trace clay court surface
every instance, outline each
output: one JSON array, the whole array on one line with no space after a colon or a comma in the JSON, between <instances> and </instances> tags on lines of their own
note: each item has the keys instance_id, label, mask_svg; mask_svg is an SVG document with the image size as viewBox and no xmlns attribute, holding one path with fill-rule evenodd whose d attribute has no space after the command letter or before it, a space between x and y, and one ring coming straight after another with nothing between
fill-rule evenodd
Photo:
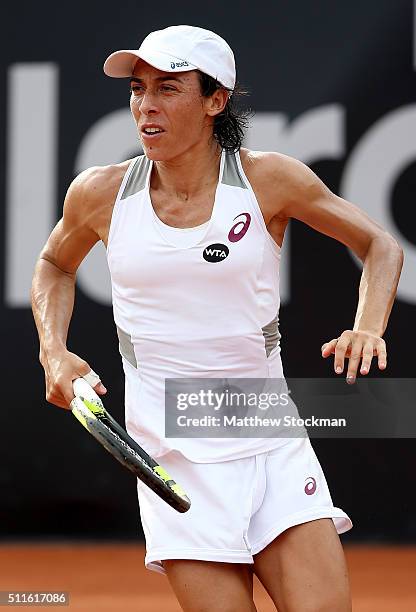
<instances>
[{"instance_id":1,"label":"clay court surface","mask_svg":"<svg viewBox=\"0 0 416 612\"><path fill-rule=\"evenodd\" d=\"M143 569L144 548L138 545L120 545L64 544L30 545L17 544L0 546L0 591L48 591L67 591L71 594L69 607L47 605L48 610L68 610L80 612L181 612L172 594L167 579L162 575ZM354 612L416 612L416 548L352 546L345 547L352 587ZM267 595L257 582L255 588L255 600L259 612L271 612L275 610ZM41 609L28 606L17 606L20 610Z\"/></svg>"}]
</instances>

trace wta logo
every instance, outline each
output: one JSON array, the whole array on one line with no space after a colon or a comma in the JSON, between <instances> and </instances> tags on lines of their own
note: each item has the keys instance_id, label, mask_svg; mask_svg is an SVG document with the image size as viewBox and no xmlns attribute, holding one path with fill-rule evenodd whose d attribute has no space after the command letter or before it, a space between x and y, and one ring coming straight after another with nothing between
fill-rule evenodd
<instances>
[{"instance_id":1,"label":"wta logo","mask_svg":"<svg viewBox=\"0 0 416 612\"><path fill-rule=\"evenodd\" d=\"M203 257L207 262L216 263L224 260L229 254L229 250L227 246L223 244L219 243L215 243L208 246L204 249L203 253Z\"/></svg>"},{"instance_id":2,"label":"wta logo","mask_svg":"<svg viewBox=\"0 0 416 612\"><path fill-rule=\"evenodd\" d=\"M311 495L314 494L317 488L317 484L315 478L309 476L306 480L306 484L304 490L304 491L307 495Z\"/></svg>"},{"instance_id":3,"label":"wta logo","mask_svg":"<svg viewBox=\"0 0 416 612\"><path fill-rule=\"evenodd\" d=\"M233 243L237 242L243 238L247 231L250 225L251 221L251 215L247 212L243 212L245 213L241 213L234 218L234 220L239 219L233 226L230 230L228 236L228 240Z\"/></svg>"}]
</instances>

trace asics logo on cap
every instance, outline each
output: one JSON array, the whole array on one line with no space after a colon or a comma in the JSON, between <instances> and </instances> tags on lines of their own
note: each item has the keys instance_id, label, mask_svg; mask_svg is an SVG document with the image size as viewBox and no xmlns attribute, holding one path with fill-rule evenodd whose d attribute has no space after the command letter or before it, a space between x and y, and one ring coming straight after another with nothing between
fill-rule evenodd
<instances>
[{"instance_id":1,"label":"asics logo on cap","mask_svg":"<svg viewBox=\"0 0 416 612\"><path fill-rule=\"evenodd\" d=\"M189 64L187 61L184 61L180 62L171 62L170 66L173 71L176 68L181 68L187 66L189 66Z\"/></svg>"}]
</instances>

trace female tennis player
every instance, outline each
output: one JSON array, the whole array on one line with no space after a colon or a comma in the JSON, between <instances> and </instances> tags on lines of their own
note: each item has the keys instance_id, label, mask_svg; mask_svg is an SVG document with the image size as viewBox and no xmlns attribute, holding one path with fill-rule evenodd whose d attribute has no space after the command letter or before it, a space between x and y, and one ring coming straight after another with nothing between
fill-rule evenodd
<instances>
[{"instance_id":1,"label":"female tennis player","mask_svg":"<svg viewBox=\"0 0 416 612\"><path fill-rule=\"evenodd\" d=\"M69 187L62 217L52 232L37 262L33 283L33 310L40 337L40 358L45 370L47 400L67 409L73 397L72 380L91 371L89 363L66 349L67 333L73 307L75 278L78 266L99 239L106 245L112 284L113 307L125 377L126 425L129 433L152 455L159 458L190 495L193 504L187 513L179 515L139 481L138 488L141 517L146 539L146 567L166 574L183 610L191 612L246 612L255 610L252 581L255 573L281 612L349 612L351 600L346 564L339 536L353 526L345 511L334 506L321 466L307 437L168 438L164 433L165 379L284 378L280 352L278 272L284 232L290 218L297 219L348 246L364 263L354 326L323 345L322 357L334 356L334 370L353 382L358 374L367 375L374 355L381 370L386 367L386 348L383 336L395 295L402 262L402 251L393 238L356 206L333 194L305 164L283 154L256 152L241 148L244 119L235 109L235 62L229 45L213 32L190 26L174 26L149 34L138 49L116 51L105 61L104 70L108 76L128 79L131 88L130 107L145 154L112 166L92 168L79 175ZM106 393L101 381L95 387L98 393ZM289 339L302 348L303 338Z\"/></svg>"}]
</instances>

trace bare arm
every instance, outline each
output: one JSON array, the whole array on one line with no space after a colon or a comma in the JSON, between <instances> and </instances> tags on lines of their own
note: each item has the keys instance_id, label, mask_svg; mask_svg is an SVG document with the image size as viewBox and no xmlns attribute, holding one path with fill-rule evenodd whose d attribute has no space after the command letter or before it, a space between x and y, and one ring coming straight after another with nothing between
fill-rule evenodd
<instances>
[{"instance_id":1,"label":"bare arm","mask_svg":"<svg viewBox=\"0 0 416 612\"><path fill-rule=\"evenodd\" d=\"M385 342L381 337L385 331L396 293L403 260L403 252L396 240L357 206L332 193L312 171L301 162L285 156L267 162L275 166L275 181L278 174L276 170L277 165L283 163L285 167L283 185L281 174L279 177L282 199L276 214L282 219L295 218L348 246L364 264L360 283L358 305L353 329L344 331L339 337L323 345L322 354L325 358L335 352L334 368L337 373L343 372L345 357L349 357L347 380L353 383L362 357L361 374L368 374L373 355L378 355L378 368L385 369L387 361Z\"/></svg>"},{"instance_id":2,"label":"bare arm","mask_svg":"<svg viewBox=\"0 0 416 612\"><path fill-rule=\"evenodd\" d=\"M72 379L84 375L91 369L88 363L67 350L66 346L68 330L73 310L74 303L76 271L80 263L100 237L94 230L94 182L96 178L92 170L79 176L69 188L64 205L63 216L52 232L36 264L32 284L32 309L39 336L40 346L39 358L45 370L46 390L46 397L48 401L66 409L74 395L72 391ZM104 386L95 389L99 392L105 392Z\"/></svg>"},{"instance_id":3,"label":"bare arm","mask_svg":"<svg viewBox=\"0 0 416 612\"><path fill-rule=\"evenodd\" d=\"M356 331L367 330L379 336L383 335L385 331L396 293L403 262L403 253L395 241L391 241L384 237L382 239L374 238L371 242L365 257L360 283L358 305L353 329Z\"/></svg>"},{"instance_id":4,"label":"bare arm","mask_svg":"<svg viewBox=\"0 0 416 612\"><path fill-rule=\"evenodd\" d=\"M40 361L51 352L55 352L66 348L66 344L69 325L73 310L75 290L75 274L70 274L61 270L52 262L41 255L35 267L32 285L32 309L40 341Z\"/></svg>"}]
</instances>

